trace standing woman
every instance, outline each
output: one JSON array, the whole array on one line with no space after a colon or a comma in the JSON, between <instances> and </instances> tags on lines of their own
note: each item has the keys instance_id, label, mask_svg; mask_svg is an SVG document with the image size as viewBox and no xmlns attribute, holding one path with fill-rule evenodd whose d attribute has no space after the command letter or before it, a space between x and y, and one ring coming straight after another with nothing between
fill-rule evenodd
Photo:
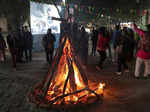
<instances>
[{"instance_id":1,"label":"standing woman","mask_svg":"<svg viewBox=\"0 0 150 112\"><path fill-rule=\"evenodd\" d=\"M98 31L93 28L92 35L92 39L91 37L92 43L92 51L91 55L94 56L96 55L96 49L98 36Z\"/></svg>"},{"instance_id":2,"label":"standing woman","mask_svg":"<svg viewBox=\"0 0 150 112\"><path fill-rule=\"evenodd\" d=\"M16 36L14 32L12 32L14 33L10 32L7 37L7 41L9 48L10 53L12 58L13 68L15 72L16 70L16 58L17 54L16 41L16 37L14 36Z\"/></svg>"},{"instance_id":3,"label":"standing woman","mask_svg":"<svg viewBox=\"0 0 150 112\"><path fill-rule=\"evenodd\" d=\"M95 67L99 70L103 68L103 62L105 61L106 57L106 50L108 47L109 42L109 38L106 36L108 36L106 30L106 28L105 27L101 27L99 30L99 32L97 44L97 50L100 56L100 60L98 66Z\"/></svg>"},{"instance_id":4,"label":"standing woman","mask_svg":"<svg viewBox=\"0 0 150 112\"><path fill-rule=\"evenodd\" d=\"M141 69L142 64L144 64L144 78L148 78L148 77L150 73L150 68L149 70L150 66L150 24L148 25L147 26L147 31L145 31L141 29L137 28L136 24L133 24L134 28L135 31L139 34L140 38L139 42L138 43L138 49L136 55L137 58L136 59L135 73L135 77L138 78L140 77Z\"/></svg>"}]
</instances>

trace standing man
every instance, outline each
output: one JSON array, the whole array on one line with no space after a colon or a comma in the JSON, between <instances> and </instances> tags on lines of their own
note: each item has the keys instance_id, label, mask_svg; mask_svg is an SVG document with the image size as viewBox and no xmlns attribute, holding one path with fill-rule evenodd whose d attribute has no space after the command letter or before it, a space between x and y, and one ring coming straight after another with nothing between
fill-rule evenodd
<instances>
[{"instance_id":1,"label":"standing man","mask_svg":"<svg viewBox=\"0 0 150 112\"><path fill-rule=\"evenodd\" d=\"M11 55L13 67L14 71L16 71L16 62L17 54L18 50L17 52L16 41L16 36L15 31L14 33L10 27L9 32L7 37L7 41L9 49Z\"/></svg>"},{"instance_id":2,"label":"standing man","mask_svg":"<svg viewBox=\"0 0 150 112\"><path fill-rule=\"evenodd\" d=\"M120 25L116 25L115 29L112 36L112 42L114 50L114 62L117 62L117 55L116 51L117 53L116 48L117 46L116 45L117 43L115 42L119 39L117 38L120 38L121 34L120 29Z\"/></svg>"},{"instance_id":3,"label":"standing man","mask_svg":"<svg viewBox=\"0 0 150 112\"><path fill-rule=\"evenodd\" d=\"M17 58L17 62L22 63L23 63L23 57L24 43L24 38L22 34L21 29L18 28L16 34L16 41L17 45L16 45L18 49Z\"/></svg>"},{"instance_id":4,"label":"standing man","mask_svg":"<svg viewBox=\"0 0 150 112\"><path fill-rule=\"evenodd\" d=\"M87 32L86 32L84 27L82 25L81 29L81 33L79 41L79 55L81 63L84 69L86 69L86 68L88 61L88 38L89 40L88 36Z\"/></svg>"},{"instance_id":5,"label":"standing man","mask_svg":"<svg viewBox=\"0 0 150 112\"><path fill-rule=\"evenodd\" d=\"M92 51L91 55L94 56L96 55L96 49L98 36L98 31L93 28L92 35L92 39L91 37L92 43Z\"/></svg>"},{"instance_id":6,"label":"standing man","mask_svg":"<svg viewBox=\"0 0 150 112\"><path fill-rule=\"evenodd\" d=\"M6 43L3 36L2 35L2 28L0 28L0 50L2 53L2 54L4 61L6 61L6 57L5 53Z\"/></svg>"},{"instance_id":7,"label":"standing man","mask_svg":"<svg viewBox=\"0 0 150 112\"><path fill-rule=\"evenodd\" d=\"M32 61L32 49L33 41L33 37L31 33L31 32L28 31L28 27L26 25L24 28L24 48L25 52L26 62Z\"/></svg>"},{"instance_id":8,"label":"standing man","mask_svg":"<svg viewBox=\"0 0 150 112\"><path fill-rule=\"evenodd\" d=\"M43 38L42 42L45 49L46 57L47 62L50 64L52 63L53 54L54 50L54 44L56 40L55 36L52 34L51 29L48 29L47 33Z\"/></svg>"}]
</instances>

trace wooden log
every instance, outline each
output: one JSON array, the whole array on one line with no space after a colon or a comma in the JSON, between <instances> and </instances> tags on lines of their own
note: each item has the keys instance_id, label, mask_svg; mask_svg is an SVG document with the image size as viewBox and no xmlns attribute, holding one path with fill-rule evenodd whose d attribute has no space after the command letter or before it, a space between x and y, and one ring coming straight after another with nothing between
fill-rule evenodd
<instances>
[{"instance_id":1,"label":"wooden log","mask_svg":"<svg viewBox=\"0 0 150 112\"><path fill-rule=\"evenodd\" d=\"M84 88L84 89L79 90L71 93L65 94L61 96L56 97L54 100L50 101L50 105L51 105L57 101L62 99L68 96L69 96L80 93L81 92L85 91L89 91L91 93L95 94L96 98L97 96L97 101L98 99L102 100L102 97L93 91L88 88Z\"/></svg>"},{"instance_id":2,"label":"wooden log","mask_svg":"<svg viewBox=\"0 0 150 112\"><path fill-rule=\"evenodd\" d=\"M101 95L99 95L94 91L88 88L87 90L91 93L94 93L95 95L99 100L100 96Z\"/></svg>"},{"instance_id":3,"label":"wooden log","mask_svg":"<svg viewBox=\"0 0 150 112\"><path fill-rule=\"evenodd\" d=\"M63 90L63 96L65 93L66 87L70 76L68 72L67 76L68 75L66 80L65 81L64 87ZM69 64L69 62L67 60L67 64ZM70 73L70 68L69 71ZM69 66L70 66L71 65L69 65Z\"/></svg>"},{"instance_id":4,"label":"wooden log","mask_svg":"<svg viewBox=\"0 0 150 112\"><path fill-rule=\"evenodd\" d=\"M50 105L54 103L58 100L65 98L65 97L73 95L79 93L83 91L88 90L88 88L84 88L84 89L79 90L71 93L65 94L61 96L56 97L53 101L50 101Z\"/></svg>"},{"instance_id":5,"label":"wooden log","mask_svg":"<svg viewBox=\"0 0 150 112\"><path fill-rule=\"evenodd\" d=\"M70 78L69 82L70 80L70 84L72 91L76 91L77 90L75 80L75 75L73 67L72 59L69 57L68 58L69 63L70 61L69 67L70 71L69 76L70 74L69 80Z\"/></svg>"},{"instance_id":6,"label":"wooden log","mask_svg":"<svg viewBox=\"0 0 150 112\"><path fill-rule=\"evenodd\" d=\"M55 1L56 0L51 0L52 2L55 6L60 17L62 16L58 7Z\"/></svg>"},{"instance_id":7,"label":"wooden log","mask_svg":"<svg viewBox=\"0 0 150 112\"><path fill-rule=\"evenodd\" d=\"M65 82L63 94L65 93L66 88L68 80L70 79L70 84L72 85L70 85L72 90L75 91L76 91L76 87L74 75L75 75L74 72L72 64L72 61L68 55L67 57L67 62L69 66L69 72L67 78Z\"/></svg>"},{"instance_id":8,"label":"wooden log","mask_svg":"<svg viewBox=\"0 0 150 112\"><path fill-rule=\"evenodd\" d=\"M59 62L63 53L63 49L66 42L66 39L68 38L64 37L64 41L61 46L59 50L61 51L57 52L58 53L58 57L55 64L53 70L52 68L52 72L49 73L49 77L46 78L48 78L44 85L42 91L43 89L43 96L45 97L49 88L49 86L51 82L51 81L53 78L54 74L58 67Z\"/></svg>"},{"instance_id":9,"label":"wooden log","mask_svg":"<svg viewBox=\"0 0 150 112\"><path fill-rule=\"evenodd\" d=\"M81 77L82 77L84 82L87 87L88 87L88 80L86 76L86 74L82 68L79 62L79 60L78 62L75 56L74 55L73 60L77 66L80 72Z\"/></svg>"},{"instance_id":10,"label":"wooden log","mask_svg":"<svg viewBox=\"0 0 150 112\"><path fill-rule=\"evenodd\" d=\"M87 87L88 85L88 80L86 76L86 74L82 68L80 63L77 58L73 48L72 45L72 41L70 37L69 40L69 41L71 45L72 55L72 61L74 61L78 68L80 72L81 76L82 77L84 82Z\"/></svg>"}]
</instances>

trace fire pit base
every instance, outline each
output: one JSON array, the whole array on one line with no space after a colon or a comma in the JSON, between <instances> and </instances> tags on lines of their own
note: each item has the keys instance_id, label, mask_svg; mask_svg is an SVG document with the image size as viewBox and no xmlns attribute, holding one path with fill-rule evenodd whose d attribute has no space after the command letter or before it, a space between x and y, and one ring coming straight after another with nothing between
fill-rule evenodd
<instances>
[{"instance_id":1,"label":"fire pit base","mask_svg":"<svg viewBox=\"0 0 150 112\"><path fill-rule=\"evenodd\" d=\"M40 84L36 85L33 89L32 87L28 95L27 99L28 101L31 105L31 106L40 108L49 109L58 109L62 110L79 109L91 106L94 106L102 104L103 94L93 97L91 97L91 100L89 97L89 102L87 103L70 104L65 104L67 103L61 104L52 104L46 100L43 96L42 91L41 93L42 86L43 88L42 84Z\"/></svg>"},{"instance_id":2,"label":"fire pit base","mask_svg":"<svg viewBox=\"0 0 150 112\"><path fill-rule=\"evenodd\" d=\"M95 85L95 84L90 83L90 82L87 78L86 74L82 68L80 62L75 54L73 49L71 40L69 36L65 35L62 39L59 47L56 53L54 58L50 69L46 78L42 83L37 85L33 88L29 94L28 100L32 103L35 104L39 107L50 108L56 108L54 109L61 108L67 109L88 106L96 102L102 103L102 99L104 86L106 84L100 83Z\"/></svg>"}]
</instances>

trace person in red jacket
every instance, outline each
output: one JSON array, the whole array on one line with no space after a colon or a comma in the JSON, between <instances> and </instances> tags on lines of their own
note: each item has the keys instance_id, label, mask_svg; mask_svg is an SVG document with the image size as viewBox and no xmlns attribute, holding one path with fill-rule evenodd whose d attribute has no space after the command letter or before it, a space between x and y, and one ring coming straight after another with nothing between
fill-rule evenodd
<instances>
[{"instance_id":1,"label":"person in red jacket","mask_svg":"<svg viewBox=\"0 0 150 112\"><path fill-rule=\"evenodd\" d=\"M98 38L97 45L97 50L100 55L100 60L98 66L95 67L99 70L102 69L103 65L104 60L105 62L106 56L106 49L108 48L109 40L106 30L106 28L105 27L101 27L99 30Z\"/></svg>"},{"instance_id":2,"label":"person in red jacket","mask_svg":"<svg viewBox=\"0 0 150 112\"><path fill-rule=\"evenodd\" d=\"M139 35L141 37L138 43L138 48L136 56L137 56L136 62L135 73L135 77L138 78L139 78L140 73L141 69L141 65L144 63L145 68L144 73L144 77L147 78L150 73L150 24L148 25L147 26L147 31L143 31L142 29L138 29L135 23L134 25L134 29Z\"/></svg>"}]
</instances>

